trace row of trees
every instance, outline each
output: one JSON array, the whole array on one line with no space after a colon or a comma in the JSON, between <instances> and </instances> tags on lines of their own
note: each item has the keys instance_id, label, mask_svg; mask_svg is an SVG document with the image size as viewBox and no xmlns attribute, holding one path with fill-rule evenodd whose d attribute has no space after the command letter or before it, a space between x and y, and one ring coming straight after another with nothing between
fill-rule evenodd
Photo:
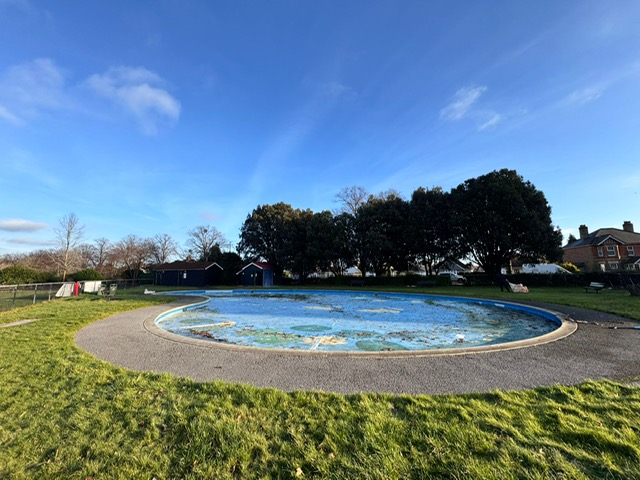
<instances>
[{"instance_id":1,"label":"row of trees","mask_svg":"<svg viewBox=\"0 0 640 480\"><path fill-rule=\"evenodd\" d=\"M224 254L221 249L230 245L219 231L211 226L198 226L189 231L186 243L183 247L168 234L160 234L147 238L129 235L118 241L113 242L106 238L99 238L91 242L84 242L84 227L73 212L59 219L59 223L54 230L56 237L56 247L48 249L43 249L21 254L4 255L0 260L0 268L17 265L47 274L38 278L66 280L67 274L89 269L94 270L107 279L122 276L136 278L140 272L150 266L165 263L178 258L186 260L203 261L233 262L233 269L240 263L239 256Z\"/></svg>"},{"instance_id":2,"label":"row of trees","mask_svg":"<svg viewBox=\"0 0 640 480\"><path fill-rule=\"evenodd\" d=\"M516 257L524 261L555 261L561 258L561 232L551 224L551 209L543 193L512 170L502 169L464 182L447 193L439 186L431 189L417 188L407 201L394 190L372 196L361 187L344 188L336 197L341 206L336 212L295 209L287 203L257 206L247 217L241 228L238 253L221 251L231 245L214 226L198 226L189 231L186 244L182 247L169 235L162 233L146 239L131 234L116 242L101 237L91 243L84 242L84 228L74 213L62 217L56 230L57 247L18 255L6 255L0 259L0 267L18 264L40 271L53 272L64 280L69 272L92 269L108 278L124 275L135 278L142 269L176 259L199 261L217 261L231 276L248 260L264 260L272 263L277 277L287 269L303 281L314 271L329 271L342 276L350 267L357 266L362 273L389 274L393 271L407 271L420 264L428 274L436 273L447 259L470 258L492 276Z\"/></svg>"},{"instance_id":3,"label":"row of trees","mask_svg":"<svg viewBox=\"0 0 640 480\"><path fill-rule=\"evenodd\" d=\"M543 193L512 170L503 169L466 181L448 192L438 187L432 189L418 188L407 201L394 191L371 195L359 186L343 189L338 196L342 208L337 212L301 210L284 203L257 206L242 225L238 252L250 258L266 260L273 265L276 275L281 275L284 270L290 270L303 281L311 273L318 270L331 271L337 275L343 274L348 267L356 265L361 271L384 275L396 270L410 270L412 265L421 264L427 273L435 273L450 258L471 258L492 276L515 258L532 262L561 260L561 231L552 225L550 207Z\"/></svg>"}]
</instances>

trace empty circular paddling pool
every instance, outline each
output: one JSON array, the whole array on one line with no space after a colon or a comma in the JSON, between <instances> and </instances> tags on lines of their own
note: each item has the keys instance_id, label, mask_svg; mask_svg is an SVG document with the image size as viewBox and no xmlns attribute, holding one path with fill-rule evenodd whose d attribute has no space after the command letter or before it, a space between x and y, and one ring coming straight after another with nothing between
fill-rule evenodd
<instances>
[{"instance_id":1,"label":"empty circular paddling pool","mask_svg":"<svg viewBox=\"0 0 640 480\"><path fill-rule=\"evenodd\" d=\"M262 291L200 291L187 293L211 297L208 302L166 313L156 319L156 325L169 332L193 339L201 339L226 345L315 352L422 352L485 347L508 344L518 346L530 339L547 337L563 325L563 321L554 313L521 305L474 299L412 294L375 293L371 292Z\"/></svg>"}]
</instances>

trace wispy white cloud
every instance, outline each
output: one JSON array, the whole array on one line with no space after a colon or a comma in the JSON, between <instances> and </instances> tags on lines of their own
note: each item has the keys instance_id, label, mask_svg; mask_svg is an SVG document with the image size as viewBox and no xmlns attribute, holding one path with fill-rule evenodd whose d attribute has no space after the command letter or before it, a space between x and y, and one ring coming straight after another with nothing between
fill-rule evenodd
<instances>
[{"instance_id":1,"label":"wispy white cloud","mask_svg":"<svg viewBox=\"0 0 640 480\"><path fill-rule=\"evenodd\" d=\"M153 72L141 67L117 67L109 69L105 74L94 74L88 78L87 83L93 91L106 98L117 103L126 111L136 117L144 133L151 134L157 133L159 123L165 121L174 122L179 119L181 108L180 104L164 87L164 81L160 76Z\"/></svg>"},{"instance_id":2,"label":"wispy white cloud","mask_svg":"<svg viewBox=\"0 0 640 480\"><path fill-rule=\"evenodd\" d=\"M491 109L483 108L478 108L477 104L481 97L487 90L487 86L475 86L471 85L462 88L457 91L452 101L439 112L442 119L450 121L458 121L467 118L476 124L478 131L483 131L492 128L506 120L506 116Z\"/></svg>"},{"instance_id":3,"label":"wispy white cloud","mask_svg":"<svg viewBox=\"0 0 640 480\"><path fill-rule=\"evenodd\" d=\"M34 10L33 6L31 4L28 0L0 0L0 8L15 8L22 11L26 12L30 12Z\"/></svg>"},{"instance_id":4,"label":"wispy white cloud","mask_svg":"<svg viewBox=\"0 0 640 480\"><path fill-rule=\"evenodd\" d=\"M66 86L67 72L49 58L40 58L10 67L0 74L0 120L18 126L22 125L45 112L65 110L86 113L81 106L78 89ZM165 122L174 123L179 117L181 108L179 103L164 87L165 82L158 74L144 68L118 67L109 69L106 73L91 75L86 81L93 92L116 103L122 108L136 118L143 131L148 134L155 134L160 123Z\"/></svg>"},{"instance_id":5,"label":"wispy white cloud","mask_svg":"<svg viewBox=\"0 0 640 480\"><path fill-rule=\"evenodd\" d=\"M456 121L464 118L473 106L487 89L487 86L468 86L462 88L457 91L452 101L440 111L441 118L452 121Z\"/></svg>"},{"instance_id":6,"label":"wispy white cloud","mask_svg":"<svg viewBox=\"0 0 640 480\"><path fill-rule=\"evenodd\" d=\"M490 113L488 119L480 124L478 127L479 130L484 130L494 126L498 124L502 121L504 120L504 116L498 113Z\"/></svg>"},{"instance_id":7,"label":"wispy white cloud","mask_svg":"<svg viewBox=\"0 0 640 480\"><path fill-rule=\"evenodd\" d=\"M636 79L640 73L640 61L634 59L634 61L624 64L617 68L606 70L595 78L590 77L586 79L579 80L578 84L586 85L579 88L575 88L568 94L567 94L556 103L554 107L572 107L581 106L599 99L608 91L616 90L617 85L621 82L628 81L630 77Z\"/></svg>"},{"instance_id":8,"label":"wispy white cloud","mask_svg":"<svg viewBox=\"0 0 640 480\"><path fill-rule=\"evenodd\" d=\"M24 182L30 182L29 185L36 185L43 186L52 190L59 190L65 173L51 168L37 155L27 150L18 148L15 148L0 152L4 175L0 176L0 185L6 183L14 188Z\"/></svg>"},{"instance_id":9,"label":"wispy white cloud","mask_svg":"<svg viewBox=\"0 0 640 480\"><path fill-rule=\"evenodd\" d=\"M56 242L52 240L36 240L28 238L22 237L16 237L18 238L13 238L6 240L7 243L20 245L34 247L50 247L56 245Z\"/></svg>"},{"instance_id":10,"label":"wispy white cloud","mask_svg":"<svg viewBox=\"0 0 640 480\"><path fill-rule=\"evenodd\" d=\"M598 99L603 94L603 88L598 86L591 86L583 89L575 90L569 94L566 100L568 104L582 105Z\"/></svg>"},{"instance_id":11,"label":"wispy white cloud","mask_svg":"<svg viewBox=\"0 0 640 480\"><path fill-rule=\"evenodd\" d=\"M12 124L19 125L23 124L26 118L36 116L46 110L55 110L69 108L72 102L65 92L65 72L55 64L53 60L46 58L42 58L9 67L0 77L0 118Z\"/></svg>"},{"instance_id":12,"label":"wispy white cloud","mask_svg":"<svg viewBox=\"0 0 640 480\"><path fill-rule=\"evenodd\" d=\"M259 157L250 181L250 190L255 193L260 192L264 189L266 179L277 169L281 168L287 161L293 152L303 144L315 124L310 118L312 115L311 111L303 113L290 124L283 129L278 131L277 134Z\"/></svg>"},{"instance_id":13,"label":"wispy white cloud","mask_svg":"<svg viewBox=\"0 0 640 480\"><path fill-rule=\"evenodd\" d=\"M22 119L15 115L2 105L0 105L0 119L2 119L12 124L17 125L22 125L25 123Z\"/></svg>"},{"instance_id":14,"label":"wispy white cloud","mask_svg":"<svg viewBox=\"0 0 640 480\"><path fill-rule=\"evenodd\" d=\"M338 81L324 81L320 82L310 78L305 78L301 85L310 92L310 93L298 107L288 115L287 121L283 123L282 127L276 130L272 139L264 148L257 161L250 182L250 191L257 195L264 189L266 180L270 177L277 177L277 172L288 162L295 151L303 146L310 134L319 126L331 112L345 101L349 101L356 96L356 92L350 87Z\"/></svg>"},{"instance_id":15,"label":"wispy white cloud","mask_svg":"<svg viewBox=\"0 0 640 480\"><path fill-rule=\"evenodd\" d=\"M320 94L323 94L331 99L336 100L341 98L344 99L350 99L355 97L356 93L354 89L340 82L335 81L331 81L320 85L319 88Z\"/></svg>"},{"instance_id":16,"label":"wispy white cloud","mask_svg":"<svg viewBox=\"0 0 640 480\"><path fill-rule=\"evenodd\" d=\"M34 232L42 230L48 228L48 225L41 223L23 219L8 219L6 220L0 220L0 230L8 231L13 232Z\"/></svg>"},{"instance_id":17,"label":"wispy white cloud","mask_svg":"<svg viewBox=\"0 0 640 480\"><path fill-rule=\"evenodd\" d=\"M4 83L12 97L22 102L36 107L57 108L63 104L63 93L65 78L64 72L51 59L41 58L30 62L11 67L6 74Z\"/></svg>"}]
</instances>

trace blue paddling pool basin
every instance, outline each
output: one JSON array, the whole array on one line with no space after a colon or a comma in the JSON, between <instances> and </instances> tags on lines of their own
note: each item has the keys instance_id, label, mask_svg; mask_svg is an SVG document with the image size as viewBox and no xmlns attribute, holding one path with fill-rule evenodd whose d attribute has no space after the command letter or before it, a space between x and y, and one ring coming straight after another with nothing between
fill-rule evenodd
<instances>
[{"instance_id":1,"label":"blue paddling pool basin","mask_svg":"<svg viewBox=\"0 0 640 480\"><path fill-rule=\"evenodd\" d=\"M177 335L226 345L295 351L324 352L412 352L463 349L524 341L550 334L564 323L555 313L522 305L485 300L426 295L364 292L254 290L233 291L204 291L176 292L172 294L206 296L209 300L180 310L167 312L156 319L156 326Z\"/></svg>"}]
</instances>

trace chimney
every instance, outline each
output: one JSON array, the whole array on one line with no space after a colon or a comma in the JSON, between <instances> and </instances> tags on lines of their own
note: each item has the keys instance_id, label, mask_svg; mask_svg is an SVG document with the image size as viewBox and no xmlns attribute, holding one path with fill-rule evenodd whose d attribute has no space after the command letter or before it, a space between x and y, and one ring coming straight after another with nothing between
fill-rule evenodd
<instances>
[{"instance_id":1,"label":"chimney","mask_svg":"<svg viewBox=\"0 0 640 480\"><path fill-rule=\"evenodd\" d=\"M634 233L634 229L633 224L629 221L624 221L623 225L623 229L624 231Z\"/></svg>"},{"instance_id":2,"label":"chimney","mask_svg":"<svg viewBox=\"0 0 640 480\"><path fill-rule=\"evenodd\" d=\"M583 224L584 225L580 225L579 230L580 235L580 239L583 239L587 237L589 233L588 228L587 226Z\"/></svg>"}]
</instances>

